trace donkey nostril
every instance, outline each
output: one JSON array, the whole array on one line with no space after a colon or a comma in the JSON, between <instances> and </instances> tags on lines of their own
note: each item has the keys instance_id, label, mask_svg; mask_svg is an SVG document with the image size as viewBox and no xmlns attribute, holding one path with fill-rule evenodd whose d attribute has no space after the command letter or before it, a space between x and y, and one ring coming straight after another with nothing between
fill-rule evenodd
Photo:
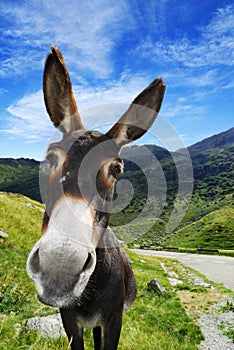
<instances>
[{"instance_id":1,"label":"donkey nostril","mask_svg":"<svg viewBox=\"0 0 234 350\"><path fill-rule=\"evenodd\" d=\"M89 267L91 260L91 255L92 254L88 253L88 256L84 265L82 271L86 271L84 270L88 268L86 267Z\"/></svg>"},{"instance_id":2,"label":"donkey nostril","mask_svg":"<svg viewBox=\"0 0 234 350\"><path fill-rule=\"evenodd\" d=\"M31 273L32 274L34 275L39 273L40 269L39 251L39 247L33 254L30 258L29 263L28 265Z\"/></svg>"}]
</instances>

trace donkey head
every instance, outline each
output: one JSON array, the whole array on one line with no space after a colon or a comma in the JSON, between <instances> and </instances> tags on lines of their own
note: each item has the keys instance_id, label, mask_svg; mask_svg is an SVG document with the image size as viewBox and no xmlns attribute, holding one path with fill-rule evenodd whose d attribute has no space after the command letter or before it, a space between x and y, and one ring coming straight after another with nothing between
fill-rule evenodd
<instances>
[{"instance_id":1,"label":"donkey head","mask_svg":"<svg viewBox=\"0 0 234 350\"><path fill-rule=\"evenodd\" d=\"M63 139L59 142L53 143L49 146L46 157L49 164L49 177L47 193L45 200L46 208L42 228L42 236L32 249L27 262L27 271L36 284L39 299L44 303L53 306L66 307L78 302L96 266L96 249L108 224L110 212L110 206L117 174L123 170L123 163L119 156L120 150L122 146L142 136L152 124L160 108L166 87L161 79L156 79L143 91L136 98L125 113L119 120L105 135L95 131L86 131L83 127L73 93L69 75L61 53L56 47L52 47L52 52L48 54L45 65L43 86L45 103L50 118L54 125L62 131Z\"/></svg>"}]
</instances>

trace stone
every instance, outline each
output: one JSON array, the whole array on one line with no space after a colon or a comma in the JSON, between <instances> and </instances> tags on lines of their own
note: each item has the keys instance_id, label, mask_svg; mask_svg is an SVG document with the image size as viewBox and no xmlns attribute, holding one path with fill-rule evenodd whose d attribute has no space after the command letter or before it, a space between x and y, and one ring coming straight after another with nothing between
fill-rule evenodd
<instances>
[{"instance_id":1,"label":"stone","mask_svg":"<svg viewBox=\"0 0 234 350\"><path fill-rule=\"evenodd\" d=\"M5 231L0 230L0 238L5 238L9 237L8 233L4 232Z\"/></svg>"},{"instance_id":2,"label":"stone","mask_svg":"<svg viewBox=\"0 0 234 350\"><path fill-rule=\"evenodd\" d=\"M25 326L25 330L28 331L32 330L34 331L38 331L41 336L45 338L53 338L55 339L60 337L61 336L66 336L66 334L64 330L61 317L59 313L57 314L41 317L35 317L28 319Z\"/></svg>"},{"instance_id":3,"label":"stone","mask_svg":"<svg viewBox=\"0 0 234 350\"><path fill-rule=\"evenodd\" d=\"M160 295L164 293L165 293L166 290L165 289L161 284L157 278L155 278L151 279L148 283L148 289L149 291L153 291Z\"/></svg>"},{"instance_id":4,"label":"stone","mask_svg":"<svg viewBox=\"0 0 234 350\"><path fill-rule=\"evenodd\" d=\"M168 279L170 283L170 285L175 287L176 286L180 284L180 285L183 284L183 281L176 278L174 278L168 277Z\"/></svg>"},{"instance_id":5,"label":"stone","mask_svg":"<svg viewBox=\"0 0 234 350\"><path fill-rule=\"evenodd\" d=\"M8 317L8 316L4 314L0 314L0 319L7 319Z\"/></svg>"}]
</instances>

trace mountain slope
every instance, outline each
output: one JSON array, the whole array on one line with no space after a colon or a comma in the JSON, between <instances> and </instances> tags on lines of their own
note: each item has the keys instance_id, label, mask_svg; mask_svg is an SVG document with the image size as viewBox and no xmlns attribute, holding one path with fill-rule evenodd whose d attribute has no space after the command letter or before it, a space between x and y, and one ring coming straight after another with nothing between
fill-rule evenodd
<instances>
[{"instance_id":1,"label":"mountain slope","mask_svg":"<svg viewBox=\"0 0 234 350\"><path fill-rule=\"evenodd\" d=\"M188 247L193 248L222 249L231 250L229 249L234 249L234 225L233 218L234 216L233 195L228 195L209 203L202 202L205 207L204 213L207 212L204 216L196 215L195 210L200 208L194 206L195 202L192 202L187 214L188 215L193 213L194 217L191 223L187 223L180 229L178 229L170 235L168 235L164 241L164 246Z\"/></svg>"},{"instance_id":2,"label":"mountain slope","mask_svg":"<svg viewBox=\"0 0 234 350\"><path fill-rule=\"evenodd\" d=\"M25 266L28 254L39 237L44 206L21 195L0 193L0 229L6 231L9 235L6 239L1 239L0 264L1 281L0 286L0 310L1 314L0 323L1 334L0 341L0 350L7 350L27 349L36 350L46 350L69 349L67 337L60 337L56 339L41 336L35 331L25 331L25 326L27 319L57 313L58 309L43 305L38 301L34 284L27 275ZM188 317L173 287L170 284L158 258L144 257L144 264L139 256L131 253L130 257L133 265L138 287L138 297L129 311L123 318L123 326L119 348L124 349L134 349L143 350L152 348L164 350L173 349L181 350L188 349L195 349L203 338L199 328L192 319ZM157 277L166 289L166 294L159 297L147 290L147 284L157 270ZM85 334L86 349L93 349L92 332L86 329ZM209 290L197 291L199 298L204 294L204 300L210 299ZM194 299L194 285L191 285L191 291ZM187 280L183 277L187 289L188 285ZM179 263L173 267L181 269ZM139 328L139 318L141 326Z\"/></svg>"},{"instance_id":3,"label":"mountain slope","mask_svg":"<svg viewBox=\"0 0 234 350\"><path fill-rule=\"evenodd\" d=\"M133 196L123 210L111 214L111 224L119 233L119 237L124 240L126 230L124 226L136 219L143 212L139 225L130 230L127 238L128 242L132 241L139 244L162 244L168 241L166 233L166 225L174 207L174 203L178 190L178 168L182 174L184 186L188 178L183 166L186 159L182 151L172 152L155 145L149 145L141 146L133 145L124 148L122 152L125 165L125 171L121 178L130 182L134 190ZM225 132L215 135L189 147L194 176L194 186L192 200L187 212L177 230L196 222L209 213L221 208L216 204L223 200L223 206L231 204L226 200L228 193L231 197L234 192L234 127ZM38 176L39 162L22 158L17 160L11 159L0 159L0 190L23 194L40 201L40 194ZM138 233L143 226L151 227L149 231L140 237ZM127 200L128 189L124 187L119 192ZM184 206L183 197L179 206ZM115 193L115 198L119 195Z\"/></svg>"},{"instance_id":4,"label":"mountain slope","mask_svg":"<svg viewBox=\"0 0 234 350\"><path fill-rule=\"evenodd\" d=\"M223 219L223 230L219 237L220 242L219 246L225 249L230 249L230 244L231 238L225 239L225 231L230 235L234 230L234 223L230 223L229 218L225 216L225 211L220 209L225 206L227 213L232 212L233 204L234 184L234 143L232 143L234 136L234 127L226 132L216 135L203 141L198 145L191 146L189 149L194 173L194 186L192 199L189 207L182 221L176 231L185 227L185 237L188 233L186 227L191 224L195 223L207 214L221 210ZM181 155L179 162L180 166L183 167L183 154L179 151L165 154L159 161L166 179L167 195L165 204L159 219L155 219L155 223L148 232L136 238L133 242L138 245L169 245L174 244L179 245L188 244L192 246L200 245L206 247L212 247L216 245L217 240L213 234L214 229L210 223L210 232L208 225L204 225L204 231L201 231L199 225L195 224L192 230L188 228L191 239L185 239L181 232L176 241L172 232L169 236L165 233L168 220L172 212L174 204L174 200L177 194L178 188L177 170L173 159L177 158ZM134 217L133 212L136 218L144 206L144 202L139 207L139 199L134 200L119 216L119 224L122 224L121 217L130 220ZM131 173L126 172L125 176L129 181L133 181L137 190L142 189L139 185L142 181L143 174L138 174L133 169ZM205 230L208 230L208 236L207 241L198 240L195 236L200 233L205 236ZM162 186L157 177L155 180L155 186ZM157 158L157 148L150 146L154 150ZM143 198L143 194L137 193L138 198ZM118 220L117 222L112 219L114 224L118 226ZM146 184L143 187L147 193ZM138 228L140 233L141 228L139 224ZM210 216L215 218L215 213ZM160 202L160 196L156 199ZM137 226L133 231L137 232ZM136 233L133 233L133 237L136 237ZM182 200L180 206L184 205Z\"/></svg>"},{"instance_id":5,"label":"mountain slope","mask_svg":"<svg viewBox=\"0 0 234 350\"><path fill-rule=\"evenodd\" d=\"M206 198L214 198L218 195L223 195L232 192L234 188L234 143L233 145L229 145L223 148L219 148L208 150L201 152L193 154L191 156L193 167L195 183L194 191L199 193L202 196Z\"/></svg>"},{"instance_id":6,"label":"mountain slope","mask_svg":"<svg viewBox=\"0 0 234 350\"><path fill-rule=\"evenodd\" d=\"M216 135L214 135L194 144L188 147L189 152L191 156L196 153L205 151L213 149L223 148L229 145L234 144L234 127L226 131L220 133Z\"/></svg>"},{"instance_id":7,"label":"mountain slope","mask_svg":"<svg viewBox=\"0 0 234 350\"><path fill-rule=\"evenodd\" d=\"M7 158L0 158L0 191L11 192L16 193L20 193L33 199L40 201L41 200L39 188L38 172L39 168L40 162L33 159L29 159L21 158L17 159Z\"/></svg>"}]
</instances>

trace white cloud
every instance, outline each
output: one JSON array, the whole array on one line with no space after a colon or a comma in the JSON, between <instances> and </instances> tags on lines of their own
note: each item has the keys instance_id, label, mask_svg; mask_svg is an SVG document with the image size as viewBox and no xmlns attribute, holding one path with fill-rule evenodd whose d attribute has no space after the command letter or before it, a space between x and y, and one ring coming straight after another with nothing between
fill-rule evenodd
<instances>
[{"instance_id":1,"label":"white cloud","mask_svg":"<svg viewBox=\"0 0 234 350\"><path fill-rule=\"evenodd\" d=\"M223 8L220 8L217 10L215 15L208 25L205 27L201 28L201 32L202 32L204 38L213 40L215 37L214 33L215 34L219 36L217 37L216 35L216 40L219 40L222 35L229 35L233 34L234 29L234 25L233 21L234 17L234 9L233 5L229 5Z\"/></svg>"},{"instance_id":2,"label":"white cloud","mask_svg":"<svg viewBox=\"0 0 234 350\"><path fill-rule=\"evenodd\" d=\"M123 77L118 81L110 81L107 86L97 87L74 86L74 92L76 96L80 109L84 109L93 107L98 105L102 105L108 103L131 103L134 98L151 82L146 75L136 74L133 76L123 73Z\"/></svg>"},{"instance_id":3,"label":"white cloud","mask_svg":"<svg viewBox=\"0 0 234 350\"><path fill-rule=\"evenodd\" d=\"M49 50L51 44L57 45L62 51L73 81L75 81L74 89L78 105L84 120L84 124L89 128L104 124L106 119L115 121L122 111L142 89L150 83L149 75L153 69L161 71L167 86L167 90L162 112L164 117L184 120L187 116L189 120L202 117L209 107L209 99L215 96L219 99L220 95L215 95L220 89L233 89L234 38L234 6L228 6L217 10L208 24L198 29L193 39L185 34L177 39L167 39L168 32L168 6L171 6L169 0L151 1L145 7L139 2L120 0L110 4L109 0L65 1L30 0L32 1L15 3L13 7L7 1L0 3L1 16L4 20L0 25L3 39L7 46L0 48L1 59L0 75L9 78L32 72L32 80L28 86L30 89L34 81L37 89L37 76L33 75L34 71L42 72L45 55ZM8 106L8 126L4 128L4 132L23 137L31 142L45 140L54 130L46 114L41 91L27 95ZM127 46L126 37L130 44L128 52L120 62L115 51L117 42ZM110 81L111 74L115 77L125 68L119 81ZM136 52L132 46L144 39ZM102 87L98 86L101 77L105 83ZM122 66L115 66L115 58ZM194 30L190 23L189 29ZM139 72L133 75L137 68ZM90 80L97 86L92 86ZM0 89L0 94L6 92ZM95 119L93 125L92 114ZM173 38L177 35L175 30Z\"/></svg>"},{"instance_id":4,"label":"white cloud","mask_svg":"<svg viewBox=\"0 0 234 350\"><path fill-rule=\"evenodd\" d=\"M164 79L168 82L169 86L174 88L184 86L191 88L209 88L209 89L215 85L217 86L222 84L225 79L225 74L220 75L218 69L197 69L196 72L188 68L178 68L171 72L169 71L163 74Z\"/></svg>"},{"instance_id":5,"label":"white cloud","mask_svg":"<svg viewBox=\"0 0 234 350\"><path fill-rule=\"evenodd\" d=\"M35 142L42 141L49 137L53 129L50 124L44 106L42 92L41 90L37 92L30 94L24 97L12 104L7 108L7 112L9 113L8 122L6 127L1 129L0 132L22 137L27 140Z\"/></svg>"},{"instance_id":6,"label":"white cloud","mask_svg":"<svg viewBox=\"0 0 234 350\"><path fill-rule=\"evenodd\" d=\"M37 54L35 53L29 53L25 51L19 50L18 52L13 54L13 57L5 58L7 59L2 59L0 69L0 76L9 78L10 77L23 74L24 73L29 72L33 70L38 69L38 62L39 58Z\"/></svg>"},{"instance_id":7,"label":"white cloud","mask_svg":"<svg viewBox=\"0 0 234 350\"><path fill-rule=\"evenodd\" d=\"M101 127L108 124L116 122L121 115L132 101L150 82L146 77L141 76L127 77L124 75L123 81L113 82L108 87L98 88L93 88L81 86L74 86L74 92L84 124L87 129L91 129L97 126ZM22 137L27 140L32 142L45 141L54 133L54 129L47 115L44 105L42 90L40 90L35 93L30 94L25 96L9 106L7 110L9 114L8 121L8 126L0 130L2 132Z\"/></svg>"},{"instance_id":8,"label":"white cloud","mask_svg":"<svg viewBox=\"0 0 234 350\"><path fill-rule=\"evenodd\" d=\"M165 118L170 119L175 117L179 117L182 121L185 117L191 121L191 117L194 118L198 118L203 114L204 114L207 108L206 106L202 105L198 105L193 102L195 101L190 101L190 102L185 99L181 98L176 99L178 100L173 101L173 103L169 101L164 104L163 115Z\"/></svg>"},{"instance_id":9,"label":"white cloud","mask_svg":"<svg viewBox=\"0 0 234 350\"><path fill-rule=\"evenodd\" d=\"M209 66L209 67L221 65L232 66L234 65L234 43L233 39L234 35L234 6L226 6L228 7L218 9L212 20L205 26L198 29L199 38L195 39L190 39L185 36L181 37L176 40L166 40L154 42L149 37L138 46L137 50L147 57L160 57L160 60L168 62L172 62L175 64L181 64L185 67L194 68Z\"/></svg>"},{"instance_id":10,"label":"white cloud","mask_svg":"<svg viewBox=\"0 0 234 350\"><path fill-rule=\"evenodd\" d=\"M2 34L5 40L8 40L8 45L12 46L10 54L3 62L1 74L19 74L20 70L24 68L23 62L26 64L27 59L32 55L35 62L35 52L42 54L42 50L48 50L51 44L54 44L62 47L69 63L81 69L89 70L102 77L106 77L112 70L112 64L110 58L110 52L111 52L116 40L120 38L124 29L123 21L127 18L127 6L123 0L111 4L106 0L88 0L84 2L70 1L65 2L61 0L55 2L46 0L39 2L36 0L14 4L14 8L7 3L1 3L1 13L9 22L9 28L2 30ZM25 57L25 53L23 47L27 48L27 57ZM20 44L21 49L20 52L16 49ZM36 61L38 64L38 56Z\"/></svg>"}]
</instances>

